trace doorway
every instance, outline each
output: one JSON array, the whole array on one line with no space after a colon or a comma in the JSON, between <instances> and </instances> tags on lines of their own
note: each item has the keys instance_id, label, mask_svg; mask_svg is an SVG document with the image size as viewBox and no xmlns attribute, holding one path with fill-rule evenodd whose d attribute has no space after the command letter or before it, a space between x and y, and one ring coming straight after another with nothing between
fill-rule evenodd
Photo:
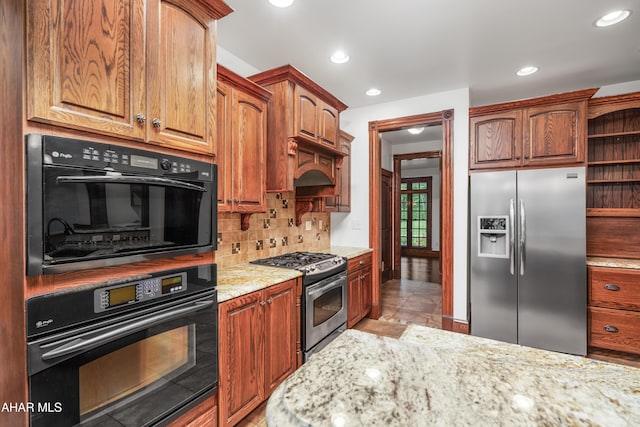
<instances>
[{"instance_id":1,"label":"doorway","mask_svg":"<svg viewBox=\"0 0 640 427\"><path fill-rule=\"evenodd\" d=\"M453 297L452 293L453 287L453 215L452 202L453 198L452 185L453 178L452 157L452 142L453 114L452 109L439 112L371 122L369 123L370 173L370 234L369 238L373 251L374 260L381 260L383 244L381 229L382 223L382 160L381 133L391 131L401 130L419 126L441 126L442 138L441 163L441 182L440 219L441 223L440 244L440 260L439 265L441 273L442 329L453 330ZM382 311L381 268L374 268L372 272L373 287L372 298L372 310L371 317L380 318Z\"/></svg>"}]
</instances>

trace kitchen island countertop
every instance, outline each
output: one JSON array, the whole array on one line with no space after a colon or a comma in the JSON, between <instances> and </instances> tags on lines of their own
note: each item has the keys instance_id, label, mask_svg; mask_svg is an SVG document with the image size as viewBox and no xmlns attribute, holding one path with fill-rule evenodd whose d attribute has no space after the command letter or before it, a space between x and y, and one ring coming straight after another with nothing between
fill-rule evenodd
<instances>
[{"instance_id":1,"label":"kitchen island countertop","mask_svg":"<svg viewBox=\"0 0 640 427\"><path fill-rule=\"evenodd\" d=\"M378 426L523 425L594 425L623 426L640 425L640 369L429 328L410 325L400 339L382 337L354 330L348 330L317 354L278 387L268 402L266 416L268 426Z\"/></svg>"}]
</instances>

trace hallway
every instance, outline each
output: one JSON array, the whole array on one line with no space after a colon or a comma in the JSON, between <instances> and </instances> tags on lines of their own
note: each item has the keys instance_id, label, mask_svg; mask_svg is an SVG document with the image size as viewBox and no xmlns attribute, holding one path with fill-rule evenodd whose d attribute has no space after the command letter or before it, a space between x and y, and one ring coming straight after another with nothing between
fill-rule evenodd
<instances>
[{"instance_id":1,"label":"hallway","mask_svg":"<svg viewBox=\"0 0 640 427\"><path fill-rule=\"evenodd\" d=\"M381 298L382 306L381 320L406 324L410 323L437 328L442 328L442 295L441 276L438 258L414 258L402 257L401 262L401 279L390 280L382 284Z\"/></svg>"}]
</instances>

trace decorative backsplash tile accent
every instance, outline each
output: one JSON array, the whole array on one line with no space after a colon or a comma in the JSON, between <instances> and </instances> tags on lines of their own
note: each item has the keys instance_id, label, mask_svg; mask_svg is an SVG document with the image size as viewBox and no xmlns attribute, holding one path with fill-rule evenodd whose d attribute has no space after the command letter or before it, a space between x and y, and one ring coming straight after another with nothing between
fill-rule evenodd
<instances>
[{"instance_id":1,"label":"decorative backsplash tile accent","mask_svg":"<svg viewBox=\"0 0 640 427\"><path fill-rule=\"evenodd\" d=\"M299 251L308 251L327 252L330 246L330 213L312 212L303 215L301 227L295 225L293 205L288 203L295 200L295 195L292 191L282 193L268 193L266 197L267 205L266 212L253 214L249 219L249 229L245 231L240 231L240 214L232 213L219 213L218 218L218 248L214 261L221 267L247 262L256 259L279 255L283 253ZM311 230L305 230L307 221L312 223Z\"/></svg>"}]
</instances>

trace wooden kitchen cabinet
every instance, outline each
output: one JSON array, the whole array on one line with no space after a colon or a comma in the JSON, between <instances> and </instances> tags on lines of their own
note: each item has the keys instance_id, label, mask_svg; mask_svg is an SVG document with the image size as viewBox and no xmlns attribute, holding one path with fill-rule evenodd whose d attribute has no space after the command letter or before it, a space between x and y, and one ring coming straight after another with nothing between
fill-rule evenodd
<instances>
[{"instance_id":1,"label":"wooden kitchen cabinet","mask_svg":"<svg viewBox=\"0 0 640 427\"><path fill-rule=\"evenodd\" d=\"M351 328L355 325L362 319L369 314L372 304L372 278L371 274L372 268L372 254L369 253L352 259L348 260L347 317L347 327Z\"/></svg>"},{"instance_id":2,"label":"wooden kitchen cabinet","mask_svg":"<svg viewBox=\"0 0 640 427\"><path fill-rule=\"evenodd\" d=\"M249 79L268 90L272 95L268 105L267 170L267 191L272 192L295 191L294 180L310 170L318 170L327 176L328 185L335 185L336 159L343 157L339 146L339 113L348 107L290 64L249 77Z\"/></svg>"},{"instance_id":3,"label":"wooden kitchen cabinet","mask_svg":"<svg viewBox=\"0 0 640 427\"><path fill-rule=\"evenodd\" d=\"M588 266L589 286L588 316L589 320L589 347L591 352L601 349L640 354L640 270Z\"/></svg>"},{"instance_id":4,"label":"wooden kitchen cabinet","mask_svg":"<svg viewBox=\"0 0 640 427\"><path fill-rule=\"evenodd\" d=\"M297 280L293 279L246 295L223 302L219 306L219 425L224 426L235 425L266 399L279 384L297 368L297 346L300 338L298 294Z\"/></svg>"},{"instance_id":5,"label":"wooden kitchen cabinet","mask_svg":"<svg viewBox=\"0 0 640 427\"><path fill-rule=\"evenodd\" d=\"M27 3L27 119L51 124L211 155L215 126L216 45L215 40L215 21L233 11L220 0L137 0L90 2L73 2L57 0L35 0Z\"/></svg>"},{"instance_id":6,"label":"wooden kitchen cabinet","mask_svg":"<svg viewBox=\"0 0 640 427\"><path fill-rule=\"evenodd\" d=\"M585 154L587 100L596 90L587 90L522 101L479 107L470 109L470 169L484 169L511 168L535 166L575 165L584 162Z\"/></svg>"},{"instance_id":7,"label":"wooden kitchen cabinet","mask_svg":"<svg viewBox=\"0 0 640 427\"><path fill-rule=\"evenodd\" d=\"M266 211L266 161L267 103L270 96L269 92L218 64L218 83L216 100L217 106L217 136L214 147L216 155L215 161L218 165L218 212L254 213Z\"/></svg>"},{"instance_id":8,"label":"wooden kitchen cabinet","mask_svg":"<svg viewBox=\"0 0 640 427\"><path fill-rule=\"evenodd\" d=\"M355 137L342 130L340 132L340 148L344 156L337 174L336 187L337 189L335 197L329 197L325 199L324 211L333 212L351 212L351 206L351 143Z\"/></svg>"}]
</instances>

